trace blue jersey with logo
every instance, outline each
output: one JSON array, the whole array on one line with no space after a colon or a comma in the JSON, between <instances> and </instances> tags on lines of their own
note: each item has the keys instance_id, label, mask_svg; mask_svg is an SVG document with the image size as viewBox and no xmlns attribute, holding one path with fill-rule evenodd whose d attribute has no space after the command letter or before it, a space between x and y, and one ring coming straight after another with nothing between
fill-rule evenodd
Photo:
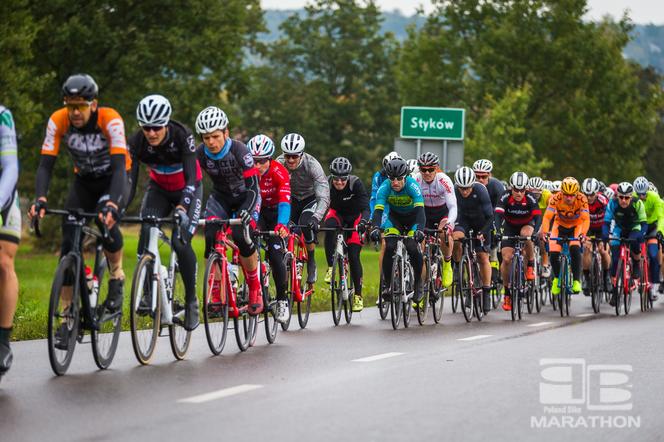
<instances>
[{"instance_id":1,"label":"blue jersey with logo","mask_svg":"<svg viewBox=\"0 0 664 442\"><path fill-rule=\"evenodd\" d=\"M404 187L398 192L393 189L389 180L383 182L378 190L374 210L384 210L389 207L389 210L399 214L406 214L410 213L417 207L424 207L424 200L420 186L414 178L407 175Z\"/></svg>"}]
</instances>

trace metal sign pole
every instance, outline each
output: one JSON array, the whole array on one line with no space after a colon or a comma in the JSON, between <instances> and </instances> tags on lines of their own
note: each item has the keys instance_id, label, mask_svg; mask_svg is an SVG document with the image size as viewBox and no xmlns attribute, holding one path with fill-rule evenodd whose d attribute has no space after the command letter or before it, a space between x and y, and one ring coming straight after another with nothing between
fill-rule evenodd
<instances>
[{"instance_id":1,"label":"metal sign pole","mask_svg":"<svg viewBox=\"0 0 664 442\"><path fill-rule=\"evenodd\" d=\"M448 159L448 141L446 138L443 143L443 171L447 173Z\"/></svg>"}]
</instances>

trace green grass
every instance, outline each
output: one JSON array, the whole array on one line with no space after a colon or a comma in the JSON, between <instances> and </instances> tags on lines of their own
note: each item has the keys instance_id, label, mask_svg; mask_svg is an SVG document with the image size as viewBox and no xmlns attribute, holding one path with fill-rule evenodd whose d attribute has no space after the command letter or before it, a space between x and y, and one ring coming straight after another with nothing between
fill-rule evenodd
<instances>
[{"instance_id":1,"label":"green grass","mask_svg":"<svg viewBox=\"0 0 664 442\"><path fill-rule=\"evenodd\" d=\"M26 240L19 248L16 260L16 269L19 281L19 299L14 324L13 340L46 338L49 296L51 284L58 261L58 254L38 252L34 250L30 241ZM371 247L365 247L361 255L364 270L363 291L365 307L373 305L377 297L379 276L378 261L378 252ZM124 256L123 267L126 275L125 292L125 312L127 311L131 288L131 282L137 258L136 253L138 238L137 229L123 229L124 239ZM315 287L315 294L312 300L312 311L330 311L329 288L323 281L327 266L323 247L318 247L316 251L316 259L318 267L318 281ZM198 261L198 293L200 301L202 294L202 282L205 265L203 255L204 239L198 234L192 242ZM123 329L129 329L128 315L124 315ZM93 258L86 256L89 266ZM168 249L162 246L164 252ZM164 260L168 257L162 256Z\"/></svg>"}]
</instances>

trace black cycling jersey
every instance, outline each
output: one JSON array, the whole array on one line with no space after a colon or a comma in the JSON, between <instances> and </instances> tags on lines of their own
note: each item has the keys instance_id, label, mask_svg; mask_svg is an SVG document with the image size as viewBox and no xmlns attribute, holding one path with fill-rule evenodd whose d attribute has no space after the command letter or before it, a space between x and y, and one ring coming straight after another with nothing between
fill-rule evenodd
<instances>
[{"instance_id":1,"label":"black cycling jersey","mask_svg":"<svg viewBox=\"0 0 664 442\"><path fill-rule=\"evenodd\" d=\"M490 177L486 187L488 191L490 197L491 203L493 208L497 207L499 201L501 197L502 197L506 190L504 186L501 181L493 177Z\"/></svg>"},{"instance_id":2,"label":"black cycling jersey","mask_svg":"<svg viewBox=\"0 0 664 442\"><path fill-rule=\"evenodd\" d=\"M369 214L369 196L361 180L354 174L349 177L348 183L343 190L339 191L335 188L332 182L332 177L327 177L330 184L330 209L332 209L339 215L343 217L361 214L362 219L368 220Z\"/></svg>"},{"instance_id":3,"label":"black cycling jersey","mask_svg":"<svg viewBox=\"0 0 664 442\"><path fill-rule=\"evenodd\" d=\"M168 192L183 191L179 204L188 210L193 199L194 189L202 177L201 170L196 158L196 147L192 133L187 127L176 121L172 120L167 124L167 134L160 146L154 147L149 144L142 130L139 130L129 138L128 143L130 154L132 159L131 178L132 186L129 201L134 199L140 167L139 162L144 163L150 168L150 180L160 188Z\"/></svg>"},{"instance_id":4,"label":"black cycling jersey","mask_svg":"<svg viewBox=\"0 0 664 442\"><path fill-rule=\"evenodd\" d=\"M495 207L497 225L502 226L503 222L509 225L520 226L530 224L534 226L538 224L538 218L541 218L541 210L537 201L531 194L525 194L521 201L517 201L511 194L511 192L506 192L500 199L496 208Z\"/></svg>"},{"instance_id":5,"label":"black cycling jersey","mask_svg":"<svg viewBox=\"0 0 664 442\"><path fill-rule=\"evenodd\" d=\"M465 199L456 187L455 190L458 211L457 224L466 227L472 227L483 232L488 231L493 220L493 209L488 191L486 187L479 183L474 183L472 193Z\"/></svg>"}]
</instances>

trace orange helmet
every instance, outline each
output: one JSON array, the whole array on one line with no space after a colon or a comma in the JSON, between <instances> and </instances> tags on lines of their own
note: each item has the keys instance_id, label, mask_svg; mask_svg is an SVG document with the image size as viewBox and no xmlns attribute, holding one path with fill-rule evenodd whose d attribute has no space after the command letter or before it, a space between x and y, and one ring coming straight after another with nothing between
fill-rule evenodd
<instances>
[{"instance_id":1,"label":"orange helmet","mask_svg":"<svg viewBox=\"0 0 664 442\"><path fill-rule=\"evenodd\" d=\"M579 192L580 186L578 182L575 178L571 177L567 177L562 180L561 186L561 190L563 194L570 195L574 195Z\"/></svg>"}]
</instances>

